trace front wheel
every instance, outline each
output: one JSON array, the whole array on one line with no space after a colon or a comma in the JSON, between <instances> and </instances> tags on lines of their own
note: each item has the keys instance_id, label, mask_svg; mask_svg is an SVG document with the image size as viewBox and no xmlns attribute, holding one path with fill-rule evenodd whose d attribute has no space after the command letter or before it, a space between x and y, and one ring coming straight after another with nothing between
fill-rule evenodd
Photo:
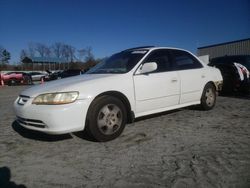
<instances>
[{"instance_id":1,"label":"front wheel","mask_svg":"<svg viewBox=\"0 0 250 188\"><path fill-rule=\"evenodd\" d=\"M216 90L213 84L209 83L207 84L206 85L203 91L203 93L201 99L201 103L200 105L203 110L210 110L215 106L216 100Z\"/></svg>"},{"instance_id":2,"label":"front wheel","mask_svg":"<svg viewBox=\"0 0 250 188\"><path fill-rule=\"evenodd\" d=\"M87 118L87 122L86 127L87 131L95 140L100 141L107 141L112 140L118 137L122 132L124 128L127 121L127 114L126 109L124 105L120 100L115 97L109 96L102 96L93 101L88 112Z\"/></svg>"}]
</instances>

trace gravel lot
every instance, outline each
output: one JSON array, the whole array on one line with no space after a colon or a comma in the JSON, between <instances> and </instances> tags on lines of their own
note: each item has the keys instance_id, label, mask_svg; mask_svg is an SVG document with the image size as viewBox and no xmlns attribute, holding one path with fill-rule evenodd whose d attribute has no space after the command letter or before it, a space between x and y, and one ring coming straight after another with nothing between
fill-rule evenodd
<instances>
[{"instance_id":1,"label":"gravel lot","mask_svg":"<svg viewBox=\"0 0 250 188\"><path fill-rule=\"evenodd\" d=\"M51 136L24 129L14 122L14 115L12 107L13 102L18 95L25 87L20 85L15 87L0 87L0 187L22 185L29 188L38 187L122 187L196 187L250 187L250 97L218 97L217 106L211 111L200 111L194 108L187 108L140 119L126 127L123 134L116 140L105 143L92 142L88 137L78 133L56 136Z\"/></svg>"}]
</instances>

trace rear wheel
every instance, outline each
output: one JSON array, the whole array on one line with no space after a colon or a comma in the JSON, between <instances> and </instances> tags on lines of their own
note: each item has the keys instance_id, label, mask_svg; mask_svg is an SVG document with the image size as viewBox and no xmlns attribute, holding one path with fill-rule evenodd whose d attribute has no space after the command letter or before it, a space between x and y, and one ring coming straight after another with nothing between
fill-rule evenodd
<instances>
[{"instance_id":1,"label":"rear wheel","mask_svg":"<svg viewBox=\"0 0 250 188\"><path fill-rule=\"evenodd\" d=\"M11 86L16 85L17 81L14 79L12 79L8 81L8 85Z\"/></svg>"},{"instance_id":2,"label":"rear wheel","mask_svg":"<svg viewBox=\"0 0 250 188\"><path fill-rule=\"evenodd\" d=\"M25 76L24 79L25 84L31 85L33 82L32 83L32 78L29 76Z\"/></svg>"},{"instance_id":3,"label":"rear wheel","mask_svg":"<svg viewBox=\"0 0 250 188\"><path fill-rule=\"evenodd\" d=\"M95 140L100 141L108 141L114 139L119 136L122 132L124 128L127 121L127 113L124 105L120 100L115 97L109 96L103 96L98 98L92 103L88 112L87 119L87 123L86 127L87 131Z\"/></svg>"},{"instance_id":4,"label":"rear wheel","mask_svg":"<svg viewBox=\"0 0 250 188\"><path fill-rule=\"evenodd\" d=\"M215 106L216 100L216 90L214 85L210 83L206 84L206 85L203 91L203 93L201 99L201 103L200 105L203 110L210 110Z\"/></svg>"}]
</instances>

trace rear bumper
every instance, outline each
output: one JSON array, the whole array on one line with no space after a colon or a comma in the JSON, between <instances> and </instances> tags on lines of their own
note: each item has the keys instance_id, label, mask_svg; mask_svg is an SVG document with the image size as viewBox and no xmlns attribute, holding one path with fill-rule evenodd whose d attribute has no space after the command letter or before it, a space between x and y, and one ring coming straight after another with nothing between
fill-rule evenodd
<instances>
[{"instance_id":1,"label":"rear bumper","mask_svg":"<svg viewBox=\"0 0 250 188\"><path fill-rule=\"evenodd\" d=\"M216 91L218 91L218 92L222 90L223 83L222 79L221 81L215 81L214 83L216 87Z\"/></svg>"}]
</instances>

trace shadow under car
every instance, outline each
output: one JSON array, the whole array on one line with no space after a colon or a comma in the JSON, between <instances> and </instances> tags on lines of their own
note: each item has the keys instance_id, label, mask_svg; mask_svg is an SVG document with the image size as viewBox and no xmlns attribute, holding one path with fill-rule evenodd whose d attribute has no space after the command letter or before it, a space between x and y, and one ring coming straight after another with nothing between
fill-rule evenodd
<instances>
[{"instance_id":1,"label":"shadow under car","mask_svg":"<svg viewBox=\"0 0 250 188\"><path fill-rule=\"evenodd\" d=\"M36 140L48 142L54 142L63 140L68 139L72 139L72 136L69 134L55 135L51 135L37 131L30 130L23 127L16 121L15 120L12 124L12 126L13 130L17 132L20 135L26 138Z\"/></svg>"}]
</instances>

